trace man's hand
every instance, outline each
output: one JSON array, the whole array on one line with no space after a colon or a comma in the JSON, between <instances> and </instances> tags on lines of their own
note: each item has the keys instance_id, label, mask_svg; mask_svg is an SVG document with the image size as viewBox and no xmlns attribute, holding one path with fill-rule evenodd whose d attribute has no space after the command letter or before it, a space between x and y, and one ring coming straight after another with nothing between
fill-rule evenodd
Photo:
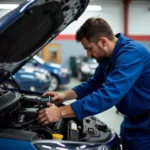
<instances>
[{"instance_id":1,"label":"man's hand","mask_svg":"<svg viewBox=\"0 0 150 150\"><path fill-rule=\"evenodd\" d=\"M54 105L55 104L48 103L46 104L50 107L49 108L43 109L39 111L39 115L38 120L39 118L39 124L40 122L43 126L44 125L58 121L60 118L61 120L61 112L60 108Z\"/></svg>"},{"instance_id":2,"label":"man's hand","mask_svg":"<svg viewBox=\"0 0 150 150\"><path fill-rule=\"evenodd\" d=\"M63 93L51 92L46 92L42 95L45 96L51 96L52 97L51 100L56 103L63 103L65 101L65 97Z\"/></svg>"},{"instance_id":3,"label":"man's hand","mask_svg":"<svg viewBox=\"0 0 150 150\"><path fill-rule=\"evenodd\" d=\"M56 103L62 103L67 100L75 99L79 98L78 97L75 91L71 90L66 91L65 93L51 92L49 91L44 93L43 96L50 96L53 98L51 100Z\"/></svg>"},{"instance_id":4,"label":"man's hand","mask_svg":"<svg viewBox=\"0 0 150 150\"><path fill-rule=\"evenodd\" d=\"M43 109L39 111L39 117L38 115L39 124L40 122L43 126L44 125L55 122L61 119L62 118L66 118L75 117L75 115L71 107L69 106L71 105L61 106L63 107L58 107L53 104L49 103L46 104L50 107L49 108Z\"/></svg>"}]
</instances>

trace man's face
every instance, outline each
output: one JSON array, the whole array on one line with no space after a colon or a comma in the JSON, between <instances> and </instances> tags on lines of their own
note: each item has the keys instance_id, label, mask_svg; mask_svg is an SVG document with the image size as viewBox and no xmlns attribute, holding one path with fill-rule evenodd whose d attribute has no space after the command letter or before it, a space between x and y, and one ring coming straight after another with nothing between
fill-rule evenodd
<instances>
[{"instance_id":1,"label":"man's face","mask_svg":"<svg viewBox=\"0 0 150 150\"><path fill-rule=\"evenodd\" d=\"M105 48L101 46L103 45L101 41L99 40L97 43L97 44L93 42L88 41L86 38L83 38L81 41L81 42L83 46L86 50L87 52L87 56L91 57L95 59L97 59L95 60L99 63L107 57L107 50L105 45Z\"/></svg>"}]
</instances>

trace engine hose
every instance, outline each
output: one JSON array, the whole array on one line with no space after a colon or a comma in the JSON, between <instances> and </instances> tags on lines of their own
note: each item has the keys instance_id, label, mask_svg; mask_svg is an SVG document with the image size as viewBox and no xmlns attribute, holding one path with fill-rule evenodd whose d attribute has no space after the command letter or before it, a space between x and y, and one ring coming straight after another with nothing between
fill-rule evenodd
<instances>
[{"instance_id":1,"label":"engine hose","mask_svg":"<svg viewBox=\"0 0 150 150\"><path fill-rule=\"evenodd\" d=\"M35 132L38 134L44 134L45 138L52 139L52 136L53 132L50 128L42 127L33 127L35 128L30 130L30 131Z\"/></svg>"}]
</instances>

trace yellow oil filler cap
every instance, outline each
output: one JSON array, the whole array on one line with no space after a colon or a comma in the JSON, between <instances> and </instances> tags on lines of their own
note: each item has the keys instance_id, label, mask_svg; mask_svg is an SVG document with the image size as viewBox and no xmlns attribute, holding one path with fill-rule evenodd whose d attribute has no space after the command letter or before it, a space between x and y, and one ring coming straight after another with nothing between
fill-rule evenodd
<instances>
[{"instance_id":1,"label":"yellow oil filler cap","mask_svg":"<svg viewBox=\"0 0 150 150\"><path fill-rule=\"evenodd\" d=\"M63 139L63 135L59 134L52 134L52 139L57 140L62 140Z\"/></svg>"}]
</instances>

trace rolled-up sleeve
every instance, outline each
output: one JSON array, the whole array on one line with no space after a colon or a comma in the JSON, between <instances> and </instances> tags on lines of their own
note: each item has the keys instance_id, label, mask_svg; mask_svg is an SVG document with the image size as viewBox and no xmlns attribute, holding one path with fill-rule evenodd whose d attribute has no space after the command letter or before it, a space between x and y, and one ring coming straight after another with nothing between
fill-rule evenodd
<instances>
[{"instance_id":1,"label":"rolled-up sleeve","mask_svg":"<svg viewBox=\"0 0 150 150\"><path fill-rule=\"evenodd\" d=\"M82 119L88 116L94 115L98 113L102 112L108 109L117 104L130 89L136 81L141 74L143 69L143 63L142 59L138 50L134 49L129 49L131 50L124 50L118 57L115 62L115 65L113 71L111 71L108 75L105 83L103 83L101 87L92 93L85 97L71 104L71 106L77 118Z\"/></svg>"}]
</instances>

